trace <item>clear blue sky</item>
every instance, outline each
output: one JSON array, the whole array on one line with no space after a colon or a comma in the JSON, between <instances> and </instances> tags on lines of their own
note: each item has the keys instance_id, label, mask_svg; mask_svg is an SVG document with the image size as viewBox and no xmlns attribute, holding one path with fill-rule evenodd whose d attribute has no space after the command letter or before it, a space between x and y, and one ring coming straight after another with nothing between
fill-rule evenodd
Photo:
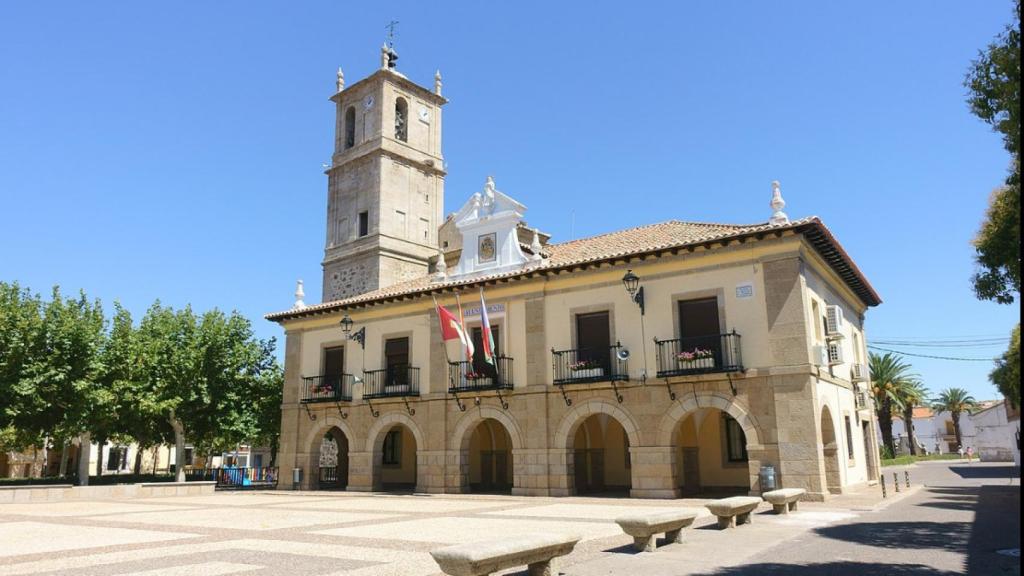
<instances>
[{"instance_id":1,"label":"clear blue sky","mask_svg":"<svg viewBox=\"0 0 1024 576\"><path fill-rule=\"evenodd\" d=\"M1012 17L1011 2L823 2L535 3L313 2L271 3L237 1L209 3L9 3L0 21L0 278L46 292L54 284L123 303L139 316L155 298L174 306L235 308L251 318L262 337L281 335L261 314L290 307L295 279L306 280L308 301L319 302L327 181L320 168L332 152L334 69L342 65L350 83L374 71L388 20L398 20L399 70L425 86L440 67L450 101L444 119L447 212L455 209L493 173L500 189L529 205L528 221L566 241L574 211L576 237L670 219L740 222L766 221L771 180L780 179L791 218L819 214L843 243L886 301L868 314L869 338L1007 336L1020 309L974 300L969 281L973 269L971 239L981 221L989 192L1003 181L1009 160L998 136L968 112L962 80L969 63ZM987 379L990 364L912 360L930 388L965 386L981 399L997 396ZM965 357L992 357L1001 346L918 351Z\"/></svg>"}]
</instances>

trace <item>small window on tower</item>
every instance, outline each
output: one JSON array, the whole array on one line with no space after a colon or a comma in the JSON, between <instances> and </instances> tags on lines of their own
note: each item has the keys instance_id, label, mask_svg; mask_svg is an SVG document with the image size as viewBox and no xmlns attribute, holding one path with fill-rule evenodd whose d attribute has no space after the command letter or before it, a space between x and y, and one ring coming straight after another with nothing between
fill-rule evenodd
<instances>
[{"instance_id":1,"label":"small window on tower","mask_svg":"<svg viewBox=\"0 0 1024 576\"><path fill-rule=\"evenodd\" d=\"M368 234L368 211L364 211L359 213L359 236L362 237Z\"/></svg>"},{"instance_id":2,"label":"small window on tower","mask_svg":"<svg viewBox=\"0 0 1024 576\"><path fill-rule=\"evenodd\" d=\"M400 97L396 100L395 111L395 137L404 142L408 140L408 124L407 120L408 116L408 105L405 99Z\"/></svg>"},{"instance_id":3,"label":"small window on tower","mask_svg":"<svg viewBox=\"0 0 1024 576\"><path fill-rule=\"evenodd\" d=\"M344 149L348 149L354 146L355 142L355 107L349 107L346 112L344 130L345 136Z\"/></svg>"}]
</instances>

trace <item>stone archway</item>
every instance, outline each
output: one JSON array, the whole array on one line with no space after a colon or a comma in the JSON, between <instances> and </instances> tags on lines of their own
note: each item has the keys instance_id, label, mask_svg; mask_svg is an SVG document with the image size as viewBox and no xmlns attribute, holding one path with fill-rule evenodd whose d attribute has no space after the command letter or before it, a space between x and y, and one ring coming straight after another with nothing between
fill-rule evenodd
<instances>
[{"instance_id":1,"label":"stone archway","mask_svg":"<svg viewBox=\"0 0 1024 576\"><path fill-rule=\"evenodd\" d=\"M620 406L603 399L592 398L575 405L562 419L553 438L552 449L555 457L552 468L555 473L555 484L551 491L553 495L573 495L581 488L595 488L594 477L609 478L604 463L610 448L615 460L621 457L625 487L633 492L635 469L631 464L633 454L640 445L639 428L634 418ZM608 429L617 430L621 428L621 444L609 443ZM591 444L584 440L584 448L577 448L580 433L585 438L591 434ZM598 467L593 456L599 451L602 455L602 464ZM600 443L592 436L596 429L601 435ZM587 481L581 483L585 473ZM614 426L606 425L614 420ZM602 487L598 482L596 489Z\"/></svg>"},{"instance_id":2,"label":"stone archway","mask_svg":"<svg viewBox=\"0 0 1024 576\"><path fill-rule=\"evenodd\" d=\"M755 419L747 408L733 397L715 393L686 394L662 418L658 431L657 449L661 450L659 461L670 470L666 485L661 490L678 495L686 495L707 489L744 489L755 494L759 489L759 473L765 450L760 440L763 436ZM737 442L745 441L745 463L742 458L730 459L734 453L740 453L739 447L727 445L731 435L727 427L739 425L743 439L738 441L739 433L733 440ZM702 480L702 477L713 477L713 480ZM737 424L729 424L730 419Z\"/></svg>"},{"instance_id":3,"label":"stone archway","mask_svg":"<svg viewBox=\"0 0 1024 576\"><path fill-rule=\"evenodd\" d=\"M425 468L422 461L422 452L425 447L425 437L416 422L405 413L393 412L379 417L368 433L365 447L371 462L371 489L376 490L386 490L390 489L418 491L424 485L423 476Z\"/></svg>"},{"instance_id":4,"label":"stone archway","mask_svg":"<svg viewBox=\"0 0 1024 576\"><path fill-rule=\"evenodd\" d=\"M839 495L842 491L842 485L839 455L839 446L837 441L836 426L832 416L831 411L827 405L823 405L821 410L820 425L822 444L822 454L825 472L826 487L829 493Z\"/></svg>"},{"instance_id":5,"label":"stone archway","mask_svg":"<svg viewBox=\"0 0 1024 576\"><path fill-rule=\"evenodd\" d=\"M319 488L321 460L321 449L325 436L332 434L336 442L343 436L345 445L344 460L345 487L350 486L349 476L351 452L358 445L356 437L351 427L346 421L335 415L331 415L323 418L319 425L309 431L302 445L305 450L305 454L299 453L297 463L305 462L303 485L303 489L315 489Z\"/></svg>"},{"instance_id":6,"label":"stone archway","mask_svg":"<svg viewBox=\"0 0 1024 576\"><path fill-rule=\"evenodd\" d=\"M322 490L344 490L348 484L349 454L349 440L337 426L330 428L322 439L319 451L319 462L317 487Z\"/></svg>"},{"instance_id":7,"label":"stone archway","mask_svg":"<svg viewBox=\"0 0 1024 576\"><path fill-rule=\"evenodd\" d=\"M502 428L507 435L510 446L510 453L506 464L510 466L508 471L511 476L511 488L514 493L523 491L525 484L521 451L524 445L522 432L514 418L506 412L489 406L482 406L468 412L458 421L449 438L448 450L456 456L455 465L450 468L447 484L448 489L454 492L465 492L470 490L474 476L473 464L479 464L475 460L472 448L474 435L482 424L489 421ZM494 473L499 472L495 464Z\"/></svg>"}]
</instances>

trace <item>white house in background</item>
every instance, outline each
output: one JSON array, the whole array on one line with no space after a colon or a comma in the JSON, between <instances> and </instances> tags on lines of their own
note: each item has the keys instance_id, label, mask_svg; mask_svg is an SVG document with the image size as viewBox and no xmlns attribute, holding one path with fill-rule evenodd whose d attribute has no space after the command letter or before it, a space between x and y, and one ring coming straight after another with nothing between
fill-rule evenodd
<instances>
[{"instance_id":1,"label":"white house in background","mask_svg":"<svg viewBox=\"0 0 1024 576\"><path fill-rule=\"evenodd\" d=\"M982 461L1013 461L1016 465L1020 466L1020 446L1019 442L1020 428L1020 410L1011 406L1007 400L1003 401L973 414L971 418L975 428L976 451Z\"/></svg>"},{"instance_id":2,"label":"white house in background","mask_svg":"<svg viewBox=\"0 0 1024 576\"><path fill-rule=\"evenodd\" d=\"M951 412L937 412L927 407L916 407L913 414L914 437L919 451L923 451L928 454L940 454L957 452L958 448ZM969 447L975 448L975 453L979 453L977 422L973 414L965 412L960 415L961 441L965 450ZM909 453L909 441L904 422L898 414L893 417L893 435L898 453L905 454ZM999 401L991 400L980 403L980 411L985 411L1002 403ZM880 428L878 434L881 439Z\"/></svg>"}]
</instances>

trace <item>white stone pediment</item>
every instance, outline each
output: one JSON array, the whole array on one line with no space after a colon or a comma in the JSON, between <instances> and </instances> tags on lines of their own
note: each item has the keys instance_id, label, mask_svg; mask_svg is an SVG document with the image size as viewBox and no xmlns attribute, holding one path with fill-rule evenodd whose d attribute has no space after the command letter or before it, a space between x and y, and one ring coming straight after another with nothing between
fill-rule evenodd
<instances>
[{"instance_id":1,"label":"white stone pediment","mask_svg":"<svg viewBox=\"0 0 1024 576\"><path fill-rule=\"evenodd\" d=\"M488 177L483 191L475 193L454 216L455 225L462 236L462 250L458 264L451 273L452 277L500 272L524 267L531 260L521 249L518 238L517 227L526 210L525 206L496 189L493 178Z\"/></svg>"}]
</instances>

